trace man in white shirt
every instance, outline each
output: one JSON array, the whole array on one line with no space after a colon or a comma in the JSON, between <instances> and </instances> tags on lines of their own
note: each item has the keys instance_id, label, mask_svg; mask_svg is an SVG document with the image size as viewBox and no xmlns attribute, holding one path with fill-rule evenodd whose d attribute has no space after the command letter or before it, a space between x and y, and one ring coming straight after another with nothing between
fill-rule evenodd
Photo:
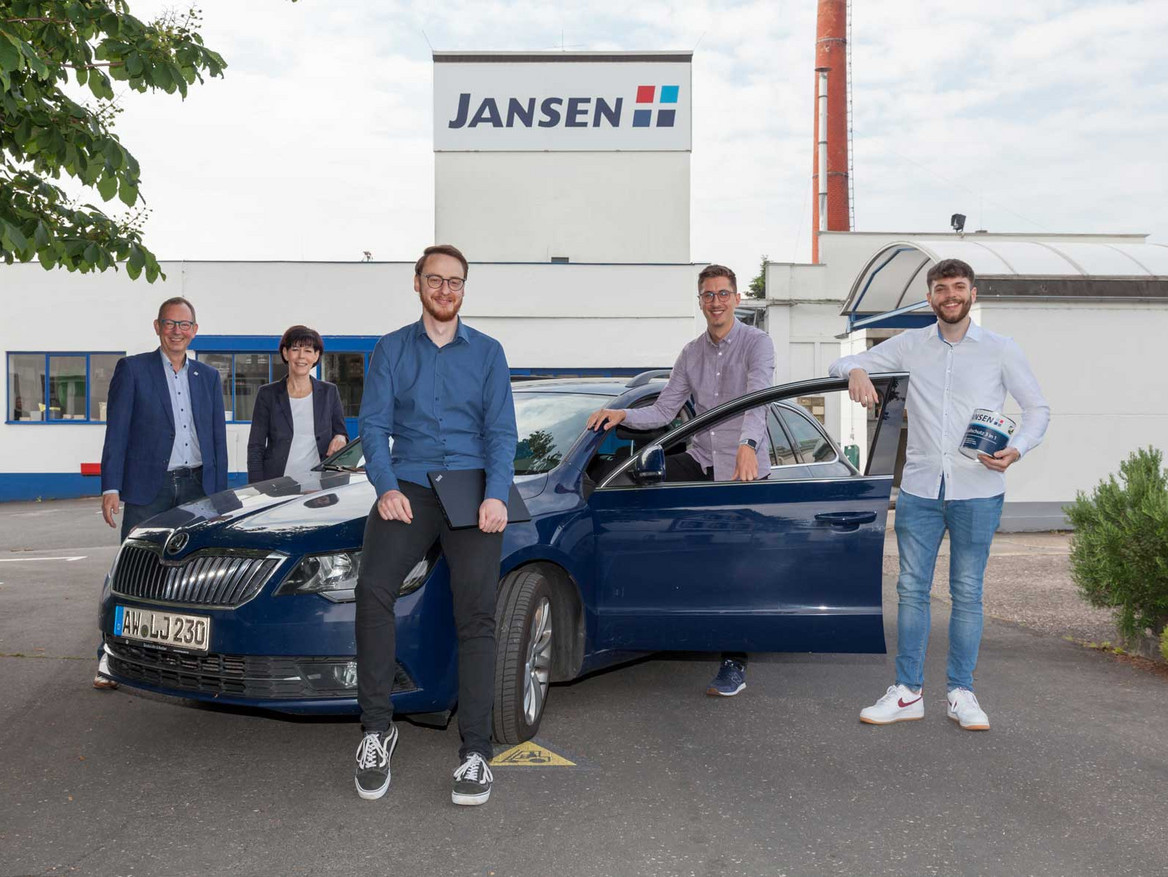
<instances>
[{"instance_id":1,"label":"man in white shirt","mask_svg":"<svg viewBox=\"0 0 1168 877\"><path fill-rule=\"evenodd\" d=\"M866 407L879 401L868 372L908 371L910 375L907 409L910 427L895 522L900 560L896 681L874 705L861 710L861 722L883 724L923 718L923 669L930 624L930 593L937 554L946 529L950 536L950 614L947 715L967 730L989 730L989 720L974 694L973 680L983 625L982 582L992 539L1000 520L1005 488L1005 471L1041 442L1050 418L1049 407L1020 348L1013 340L976 326L968 315L977 294L973 269L958 259L940 261L927 272L928 301L938 319L936 324L902 333L865 352L835 360L828 369L834 377L848 377L850 398ZM959 452L962 440L975 408L1001 411L1008 391L1022 408L1022 422L1005 449L973 460Z\"/></svg>"}]
</instances>

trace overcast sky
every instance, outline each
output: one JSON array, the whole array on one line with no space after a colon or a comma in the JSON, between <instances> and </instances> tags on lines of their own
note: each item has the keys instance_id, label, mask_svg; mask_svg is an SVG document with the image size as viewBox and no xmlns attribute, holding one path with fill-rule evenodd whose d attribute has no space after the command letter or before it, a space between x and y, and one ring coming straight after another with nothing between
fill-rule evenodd
<instances>
[{"instance_id":1,"label":"overcast sky","mask_svg":"<svg viewBox=\"0 0 1168 877\"><path fill-rule=\"evenodd\" d=\"M723 262L751 277L762 253L777 261L809 259L815 0L604 3L309 0L202 0L204 41L228 61L226 76L192 88L189 98L125 94L117 131L143 167L143 191L152 209L146 240L162 259L359 260L366 249L378 260L411 260L433 237L432 50L693 50L692 260ZM1168 244L1168 185L1163 163L1168 135L1168 2L1128 2L856 0L853 21L854 175L856 230L944 231L953 212L968 214L967 228L1004 232L1142 232ZM134 14L148 19L171 3L131 0Z\"/></svg>"}]
</instances>

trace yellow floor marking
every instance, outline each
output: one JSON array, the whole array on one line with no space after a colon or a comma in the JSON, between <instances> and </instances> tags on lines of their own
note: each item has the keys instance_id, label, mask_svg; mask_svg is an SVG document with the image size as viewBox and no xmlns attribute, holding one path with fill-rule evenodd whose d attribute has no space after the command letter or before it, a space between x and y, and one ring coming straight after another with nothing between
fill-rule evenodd
<instances>
[{"instance_id":1,"label":"yellow floor marking","mask_svg":"<svg viewBox=\"0 0 1168 877\"><path fill-rule=\"evenodd\" d=\"M532 741L528 741L517 745L495 756L490 762L491 767L555 767L576 766L575 763L551 751L541 744Z\"/></svg>"}]
</instances>

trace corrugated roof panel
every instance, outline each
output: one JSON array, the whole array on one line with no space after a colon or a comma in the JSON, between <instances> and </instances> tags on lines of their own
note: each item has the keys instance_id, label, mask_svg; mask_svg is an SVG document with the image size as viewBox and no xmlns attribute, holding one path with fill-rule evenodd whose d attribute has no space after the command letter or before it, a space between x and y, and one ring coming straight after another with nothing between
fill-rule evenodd
<instances>
[{"instance_id":1,"label":"corrugated roof panel","mask_svg":"<svg viewBox=\"0 0 1168 877\"><path fill-rule=\"evenodd\" d=\"M915 247L928 254L934 256L936 261L952 258L960 259L970 265L977 275L1000 275L1013 273L1008 265L995 251L994 246L981 244L968 239L955 239L951 240L936 240L906 241L906 245ZM921 298L925 297L923 288Z\"/></svg>"},{"instance_id":2,"label":"corrugated roof panel","mask_svg":"<svg viewBox=\"0 0 1168 877\"><path fill-rule=\"evenodd\" d=\"M1114 248L1132 257L1147 269L1149 273L1155 276L1161 276L1168 277L1168 246L1152 244L1139 245L1135 244L1112 244Z\"/></svg>"},{"instance_id":3,"label":"corrugated roof panel","mask_svg":"<svg viewBox=\"0 0 1168 877\"><path fill-rule=\"evenodd\" d=\"M1048 246L1041 243L1026 241L992 241L981 245L991 250L1011 269L1004 273L1025 276L1061 276L1072 275L1079 276L1083 273L1069 260L1057 252L1058 245ZM991 274L1003 273L985 271L976 273Z\"/></svg>"},{"instance_id":4,"label":"corrugated roof panel","mask_svg":"<svg viewBox=\"0 0 1168 877\"><path fill-rule=\"evenodd\" d=\"M1110 245L1094 243L1070 242L1051 242L1046 245L1063 254L1080 267L1085 274L1095 276L1127 276L1138 275L1142 276L1146 274L1134 260Z\"/></svg>"}]
</instances>

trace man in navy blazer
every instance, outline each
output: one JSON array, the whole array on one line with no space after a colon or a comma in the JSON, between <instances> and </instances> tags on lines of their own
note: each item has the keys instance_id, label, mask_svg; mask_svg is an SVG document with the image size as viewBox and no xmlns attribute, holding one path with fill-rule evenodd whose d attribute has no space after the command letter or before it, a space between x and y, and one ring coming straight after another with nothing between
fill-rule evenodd
<instances>
[{"instance_id":1,"label":"man in navy blazer","mask_svg":"<svg viewBox=\"0 0 1168 877\"><path fill-rule=\"evenodd\" d=\"M161 346L152 352L125 357L117 363L109 388L107 424L101 466L103 519L113 528L120 500L125 503L121 532L122 540L138 524L173 507L227 488L227 455L225 421L220 375L215 368L188 360L186 351L198 328L193 307L187 300L177 296L164 302L153 325Z\"/></svg>"},{"instance_id":2,"label":"man in navy blazer","mask_svg":"<svg viewBox=\"0 0 1168 877\"><path fill-rule=\"evenodd\" d=\"M103 519L113 528L121 499L125 503L121 532L122 541L137 524L169 509L227 488L227 455L225 417L220 375L215 368L187 360L186 350L198 329L194 307L185 298L175 297L163 302L153 325L161 344L155 351L122 358L115 367L108 394L107 423L101 466ZM107 660L101 654L93 687L101 689L117 688L116 683L104 675Z\"/></svg>"}]
</instances>

